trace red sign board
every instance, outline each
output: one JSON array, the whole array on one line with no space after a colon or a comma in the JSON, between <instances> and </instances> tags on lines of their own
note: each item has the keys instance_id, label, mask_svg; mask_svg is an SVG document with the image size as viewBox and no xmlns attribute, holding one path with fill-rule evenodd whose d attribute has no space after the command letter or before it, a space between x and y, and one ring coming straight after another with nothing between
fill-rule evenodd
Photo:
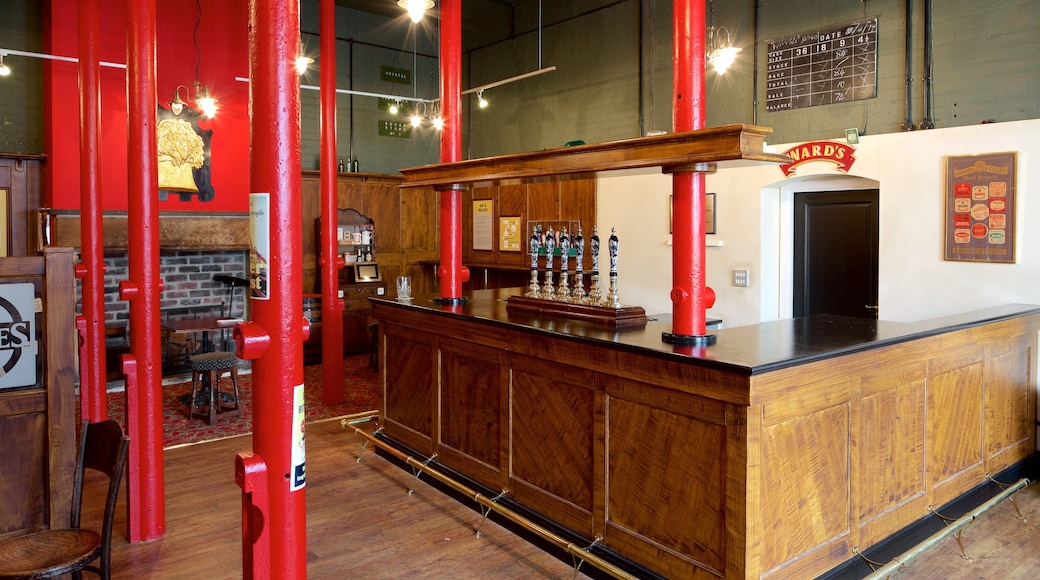
<instances>
[{"instance_id":1,"label":"red sign board","mask_svg":"<svg viewBox=\"0 0 1040 580\"><path fill-rule=\"evenodd\" d=\"M829 161L837 164L837 169L843 172L848 172L855 160L853 147L842 143L831 141L816 141L805 143L791 148L784 152L792 159L792 163L779 165L786 177L794 173L794 168L809 161Z\"/></svg>"}]
</instances>

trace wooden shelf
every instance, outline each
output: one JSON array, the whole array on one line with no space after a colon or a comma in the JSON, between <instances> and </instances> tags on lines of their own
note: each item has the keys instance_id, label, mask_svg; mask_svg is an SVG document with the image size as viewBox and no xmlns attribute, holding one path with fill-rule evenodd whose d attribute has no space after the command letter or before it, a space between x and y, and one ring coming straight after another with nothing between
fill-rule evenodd
<instances>
[{"instance_id":1,"label":"wooden shelf","mask_svg":"<svg viewBox=\"0 0 1040 580\"><path fill-rule=\"evenodd\" d=\"M697 171L714 171L717 164L725 162L788 163L792 160L787 155L764 152L765 138L772 130L765 127L737 124L691 131L508 155L402 169L404 179L401 187L415 187L456 188L471 184L511 180L528 181L540 178L564 178L604 171L658 167L666 172Z\"/></svg>"}]
</instances>

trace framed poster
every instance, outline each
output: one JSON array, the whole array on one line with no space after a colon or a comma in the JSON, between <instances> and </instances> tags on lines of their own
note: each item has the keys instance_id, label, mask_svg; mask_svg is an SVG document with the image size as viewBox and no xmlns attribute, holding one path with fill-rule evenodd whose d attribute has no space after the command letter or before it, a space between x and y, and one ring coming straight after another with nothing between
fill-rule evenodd
<instances>
[{"instance_id":1,"label":"framed poster","mask_svg":"<svg viewBox=\"0 0 1040 580\"><path fill-rule=\"evenodd\" d=\"M473 227L473 250L493 250L493 200L474 200L472 217Z\"/></svg>"},{"instance_id":2,"label":"framed poster","mask_svg":"<svg viewBox=\"0 0 1040 580\"><path fill-rule=\"evenodd\" d=\"M944 260L963 261L1005 263L1015 263L1016 167L1016 152L960 156L946 156L945 164Z\"/></svg>"},{"instance_id":3,"label":"framed poster","mask_svg":"<svg viewBox=\"0 0 1040 580\"><path fill-rule=\"evenodd\" d=\"M521 242L520 229L521 217L499 217L499 251L521 252Z\"/></svg>"}]
</instances>

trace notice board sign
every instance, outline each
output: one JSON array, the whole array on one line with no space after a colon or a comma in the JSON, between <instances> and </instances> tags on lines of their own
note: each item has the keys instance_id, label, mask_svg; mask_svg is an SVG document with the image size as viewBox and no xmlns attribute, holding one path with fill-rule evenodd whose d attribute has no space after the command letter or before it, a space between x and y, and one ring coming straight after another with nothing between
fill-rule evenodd
<instances>
[{"instance_id":1,"label":"notice board sign","mask_svg":"<svg viewBox=\"0 0 1040 580\"><path fill-rule=\"evenodd\" d=\"M803 33L767 42L767 88L766 111L771 112L873 98L877 95L876 51L877 47L877 18L871 18L827 29Z\"/></svg>"},{"instance_id":2,"label":"notice board sign","mask_svg":"<svg viewBox=\"0 0 1040 580\"><path fill-rule=\"evenodd\" d=\"M1004 263L1015 263L1016 167L1016 152L959 156L949 156L945 158L946 167L945 171L944 260Z\"/></svg>"}]
</instances>

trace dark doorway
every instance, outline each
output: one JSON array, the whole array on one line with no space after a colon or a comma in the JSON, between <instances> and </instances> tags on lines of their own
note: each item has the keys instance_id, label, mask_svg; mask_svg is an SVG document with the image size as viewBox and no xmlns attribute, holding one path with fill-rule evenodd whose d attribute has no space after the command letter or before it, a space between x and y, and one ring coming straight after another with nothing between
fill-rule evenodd
<instances>
[{"instance_id":1,"label":"dark doorway","mask_svg":"<svg viewBox=\"0 0 1040 580\"><path fill-rule=\"evenodd\" d=\"M878 257L878 189L829 192L794 193L794 260L793 315L797 317L823 313L877 319Z\"/></svg>"}]
</instances>

